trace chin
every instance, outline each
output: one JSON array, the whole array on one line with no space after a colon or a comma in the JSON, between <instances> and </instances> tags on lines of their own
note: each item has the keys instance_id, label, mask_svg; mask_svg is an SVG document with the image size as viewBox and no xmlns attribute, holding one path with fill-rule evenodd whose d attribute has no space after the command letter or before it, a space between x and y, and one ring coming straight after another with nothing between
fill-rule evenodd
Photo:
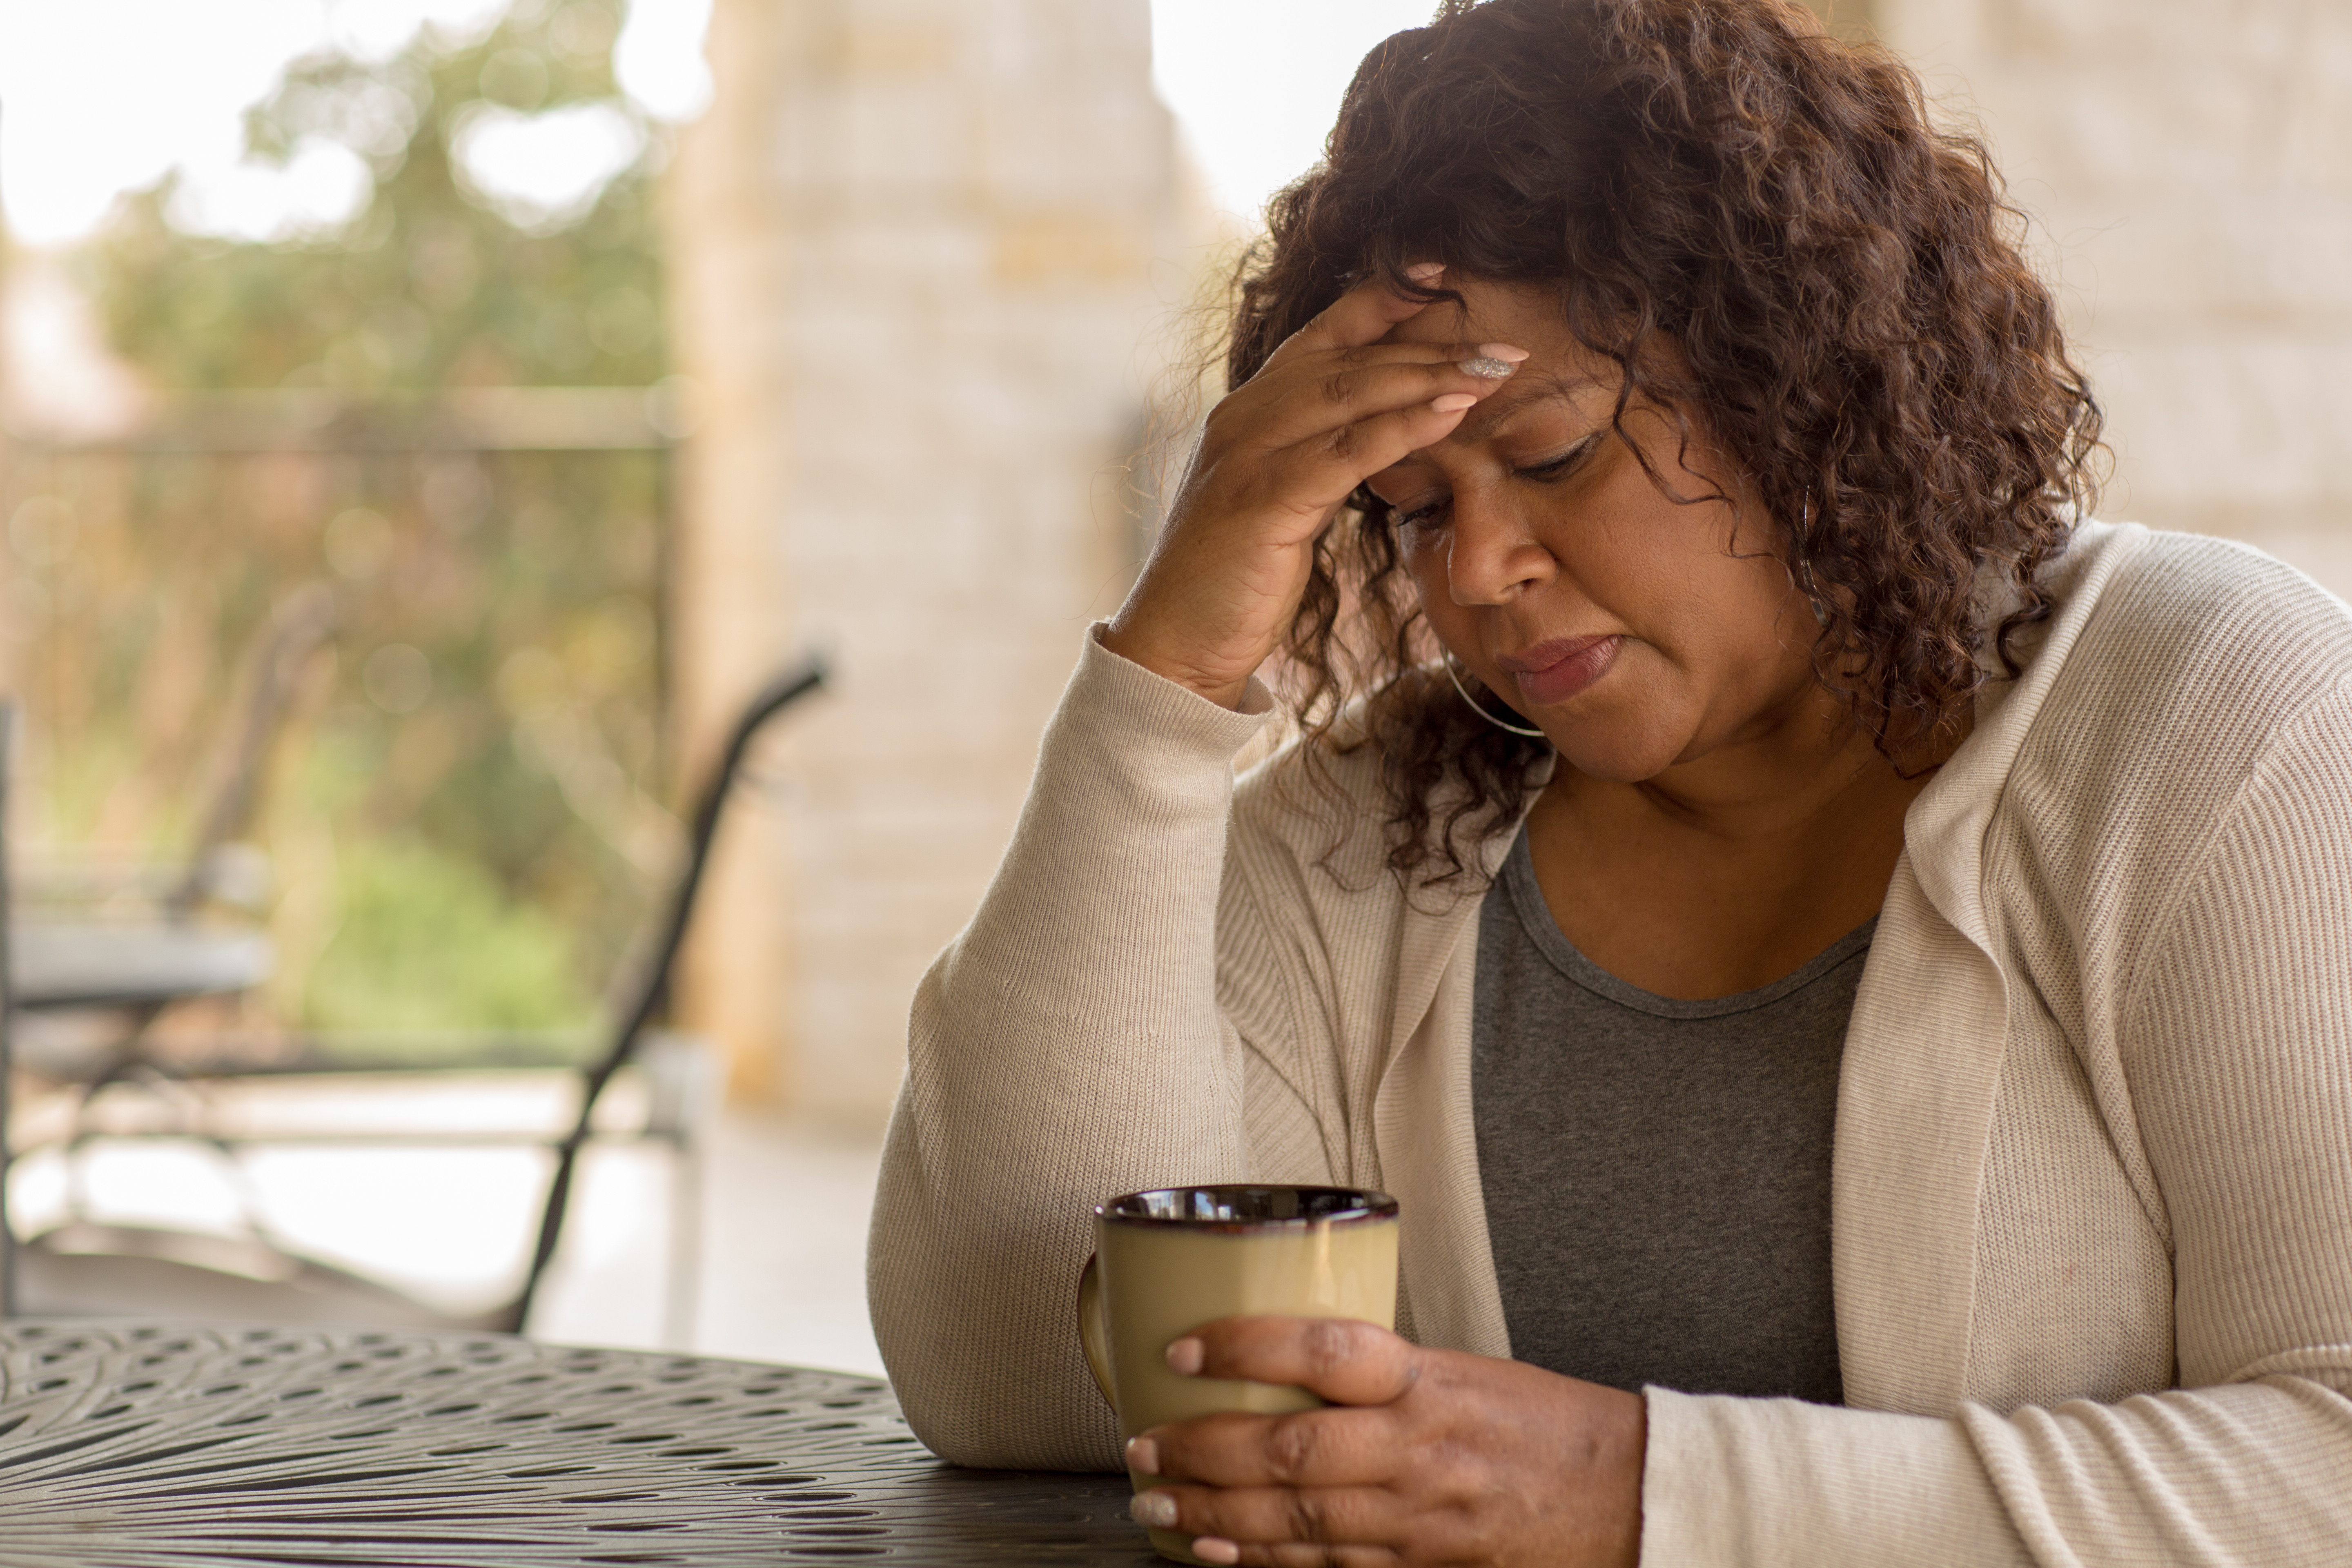
<instances>
[{"instance_id":1,"label":"chin","mask_svg":"<svg viewBox=\"0 0 2352 1568\"><path fill-rule=\"evenodd\" d=\"M1690 723L1674 721L1685 718L1669 700L1624 700L1628 693L1608 693L1618 700L1591 704L1595 710L1574 715L1553 713L1547 731L1562 762L1586 777L1603 782L1631 784L1651 780L1685 759L1694 739Z\"/></svg>"}]
</instances>

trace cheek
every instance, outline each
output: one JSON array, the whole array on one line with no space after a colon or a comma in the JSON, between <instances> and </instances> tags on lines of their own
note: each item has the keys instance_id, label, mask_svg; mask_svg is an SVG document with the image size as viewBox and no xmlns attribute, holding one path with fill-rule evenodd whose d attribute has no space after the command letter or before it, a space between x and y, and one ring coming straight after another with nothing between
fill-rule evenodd
<instances>
[{"instance_id":1,"label":"cheek","mask_svg":"<svg viewBox=\"0 0 2352 1568\"><path fill-rule=\"evenodd\" d=\"M1415 587L1422 609L1434 629L1450 643L1455 640L1448 632L1449 626L1459 631L1470 624L1468 612L1454 603L1449 590L1445 553L1441 544L1428 542L1415 543L1415 535L1408 533L1400 540L1400 556L1404 571Z\"/></svg>"},{"instance_id":2,"label":"cheek","mask_svg":"<svg viewBox=\"0 0 2352 1568\"><path fill-rule=\"evenodd\" d=\"M1787 614L1787 595L1761 592L1750 574L1748 581L1722 581L1695 586L1688 599L1660 606L1648 650L1656 653L1656 679L1650 683L1658 700L1671 699L1686 709L1695 726L1733 721L1784 695L1791 679L1810 679L1810 636L1801 637ZM1815 631L1810 616L1800 614L1804 634Z\"/></svg>"},{"instance_id":3,"label":"cheek","mask_svg":"<svg viewBox=\"0 0 2352 1568\"><path fill-rule=\"evenodd\" d=\"M1693 601L1672 616L1650 658L1629 662L1629 676L1612 717L1629 734L1646 734L1640 752L1658 766L1696 758L1748 731L1761 716L1780 710L1816 681L1811 653L1818 630L1800 598L1792 601L1777 563L1766 563L1764 571L1727 574L1714 584L1717 591Z\"/></svg>"},{"instance_id":4,"label":"cheek","mask_svg":"<svg viewBox=\"0 0 2352 1568\"><path fill-rule=\"evenodd\" d=\"M1609 562L1626 620L1672 661L1703 684L1736 683L1759 663L1775 663L1786 639L1785 609L1791 594L1787 572L1766 531L1717 506L1687 508L1654 506L1630 526L1611 531Z\"/></svg>"},{"instance_id":5,"label":"cheek","mask_svg":"<svg viewBox=\"0 0 2352 1568\"><path fill-rule=\"evenodd\" d=\"M1759 555L1737 561L1726 560L1709 584L1704 617L1695 617L1685 636L1723 684L1738 686L1767 679L1777 686L1791 668L1807 668L1819 628L1789 580L1789 574L1777 556Z\"/></svg>"}]
</instances>

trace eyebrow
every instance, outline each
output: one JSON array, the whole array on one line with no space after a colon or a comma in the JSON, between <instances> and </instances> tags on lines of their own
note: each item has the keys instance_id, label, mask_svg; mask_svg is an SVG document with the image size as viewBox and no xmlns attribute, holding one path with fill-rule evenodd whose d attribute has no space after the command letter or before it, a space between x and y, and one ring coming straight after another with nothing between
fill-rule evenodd
<instances>
[{"instance_id":1,"label":"eyebrow","mask_svg":"<svg viewBox=\"0 0 2352 1568\"><path fill-rule=\"evenodd\" d=\"M1552 398L1566 399L1585 389L1604 384L1601 378L1593 375L1553 373L1514 383L1510 387L1482 401L1444 441L1448 444L1466 445L1489 438L1504 425L1534 404Z\"/></svg>"}]
</instances>

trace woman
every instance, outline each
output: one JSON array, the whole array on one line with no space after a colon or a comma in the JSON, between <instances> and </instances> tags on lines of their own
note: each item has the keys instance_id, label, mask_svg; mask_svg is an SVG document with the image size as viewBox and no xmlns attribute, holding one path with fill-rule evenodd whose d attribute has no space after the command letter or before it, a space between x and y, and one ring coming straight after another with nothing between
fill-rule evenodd
<instances>
[{"instance_id":1,"label":"woman","mask_svg":"<svg viewBox=\"0 0 2352 1568\"><path fill-rule=\"evenodd\" d=\"M1137 1506L1214 1563L2336 1563L2352 1549L2352 616L2289 570L2220 542L2077 521L2098 422L1978 147L1927 130L1915 79L1882 54L1836 44L1783 0L1489 0L1387 41L1359 72L1321 167L1281 196L1243 288L1225 398L1133 595L1086 645L997 881L922 986L875 1222L870 1286L879 1339L917 1432L957 1463L1088 1468L1120 1462L1070 1321L1090 1204L1118 1190L1234 1178L1382 1186L1404 1204L1401 1335L1284 1320L1227 1321L1170 1347L1178 1370L1306 1384L1332 1407L1289 1418L1222 1417L1145 1435L1136 1467L1171 1480ZM1257 673L1279 655L1299 681L1303 738L1236 784L1230 765L1273 706Z\"/></svg>"}]
</instances>

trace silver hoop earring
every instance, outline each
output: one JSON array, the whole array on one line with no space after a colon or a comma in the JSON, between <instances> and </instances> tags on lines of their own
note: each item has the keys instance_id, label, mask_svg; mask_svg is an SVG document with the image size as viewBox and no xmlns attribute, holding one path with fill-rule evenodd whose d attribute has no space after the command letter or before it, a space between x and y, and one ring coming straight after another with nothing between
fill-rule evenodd
<instances>
[{"instance_id":1,"label":"silver hoop earring","mask_svg":"<svg viewBox=\"0 0 2352 1568\"><path fill-rule=\"evenodd\" d=\"M1442 661L1457 692L1469 707L1490 723L1503 730L1518 735L1535 738L1548 738L1540 729L1525 727L1510 723L1490 713L1472 697L1455 672L1453 657L1448 650L1442 653Z\"/></svg>"},{"instance_id":2,"label":"silver hoop earring","mask_svg":"<svg viewBox=\"0 0 2352 1568\"><path fill-rule=\"evenodd\" d=\"M1830 615L1819 594L1810 563L1809 550L1814 509L1811 497L1805 498L1801 535L1793 552L1797 584L1807 598L1811 612L1819 626L1826 629L1830 622Z\"/></svg>"},{"instance_id":3,"label":"silver hoop earring","mask_svg":"<svg viewBox=\"0 0 2352 1568\"><path fill-rule=\"evenodd\" d=\"M1813 616L1820 626L1826 628L1830 621L1829 613L1817 590L1809 562L1801 553L1796 562L1799 586L1805 595Z\"/></svg>"}]
</instances>

